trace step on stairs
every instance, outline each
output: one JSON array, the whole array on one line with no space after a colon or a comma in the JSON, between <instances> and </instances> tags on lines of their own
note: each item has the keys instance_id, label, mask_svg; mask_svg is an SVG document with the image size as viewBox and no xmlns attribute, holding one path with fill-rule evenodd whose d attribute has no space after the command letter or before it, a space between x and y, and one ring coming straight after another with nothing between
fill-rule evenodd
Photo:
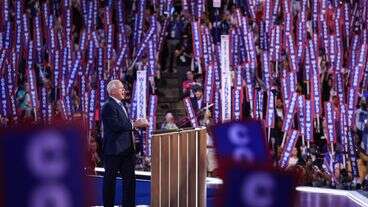
<instances>
[{"instance_id":1,"label":"step on stairs","mask_svg":"<svg viewBox=\"0 0 368 207\"><path fill-rule=\"evenodd\" d=\"M164 120L165 113L168 111L172 112L176 120L177 121L181 119L186 116L185 108L180 96L181 96L180 89L181 91L181 83L180 78L178 73L162 73L161 79L157 85L158 93L158 104L157 121L158 125L157 126L159 130Z\"/></svg>"}]
</instances>

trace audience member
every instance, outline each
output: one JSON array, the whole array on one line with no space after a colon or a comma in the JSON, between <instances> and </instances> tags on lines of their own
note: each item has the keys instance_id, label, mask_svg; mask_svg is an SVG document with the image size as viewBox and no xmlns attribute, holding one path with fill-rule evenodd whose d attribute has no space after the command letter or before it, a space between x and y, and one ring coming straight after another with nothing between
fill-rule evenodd
<instances>
[{"instance_id":1,"label":"audience member","mask_svg":"<svg viewBox=\"0 0 368 207\"><path fill-rule=\"evenodd\" d=\"M178 129L177 125L175 124L175 120L173 114L171 112L167 112L165 115L165 120L162 125L161 128L161 129L165 130L169 130Z\"/></svg>"}]
</instances>

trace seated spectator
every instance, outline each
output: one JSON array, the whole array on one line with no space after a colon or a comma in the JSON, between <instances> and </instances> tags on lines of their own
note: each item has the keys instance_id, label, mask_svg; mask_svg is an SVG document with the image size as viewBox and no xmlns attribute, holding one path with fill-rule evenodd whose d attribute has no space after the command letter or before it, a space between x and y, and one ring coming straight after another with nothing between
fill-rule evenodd
<instances>
[{"instance_id":1,"label":"seated spectator","mask_svg":"<svg viewBox=\"0 0 368 207\"><path fill-rule=\"evenodd\" d=\"M161 127L161 129L165 130L169 130L178 129L177 125L175 124L175 120L173 114L171 112L167 112L165 115L165 120Z\"/></svg>"}]
</instances>

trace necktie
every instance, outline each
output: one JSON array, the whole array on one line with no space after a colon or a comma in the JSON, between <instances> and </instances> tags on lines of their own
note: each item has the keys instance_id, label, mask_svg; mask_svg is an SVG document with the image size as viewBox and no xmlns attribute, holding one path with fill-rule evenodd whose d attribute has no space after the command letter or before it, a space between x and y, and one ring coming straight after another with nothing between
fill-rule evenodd
<instances>
[{"instance_id":1,"label":"necktie","mask_svg":"<svg viewBox=\"0 0 368 207\"><path fill-rule=\"evenodd\" d=\"M120 102L119 104L122 108L127 118L129 119L129 117L126 109L123 102ZM135 139L133 131L131 133L131 140L134 151L135 151Z\"/></svg>"},{"instance_id":2,"label":"necktie","mask_svg":"<svg viewBox=\"0 0 368 207\"><path fill-rule=\"evenodd\" d=\"M126 110L123 102L120 102L119 104L122 108L124 112L127 117L128 118L129 118L128 114Z\"/></svg>"}]
</instances>

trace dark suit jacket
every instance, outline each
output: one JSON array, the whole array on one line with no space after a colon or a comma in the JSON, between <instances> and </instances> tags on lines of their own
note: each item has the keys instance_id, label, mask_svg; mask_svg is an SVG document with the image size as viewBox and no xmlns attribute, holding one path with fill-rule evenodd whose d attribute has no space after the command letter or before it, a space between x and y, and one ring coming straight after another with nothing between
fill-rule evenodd
<instances>
[{"instance_id":1,"label":"dark suit jacket","mask_svg":"<svg viewBox=\"0 0 368 207\"><path fill-rule=\"evenodd\" d=\"M197 98L195 97L193 98L191 98L191 103L195 113L199 113L197 112L204 107L205 107L204 101L203 97L202 100L201 104L199 107L197 100Z\"/></svg>"},{"instance_id":2,"label":"dark suit jacket","mask_svg":"<svg viewBox=\"0 0 368 207\"><path fill-rule=\"evenodd\" d=\"M105 155L117 155L128 150L133 148L132 141L132 125L129 118L125 114L121 106L113 99L109 97L108 101L103 105L101 115L103 126L103 151Z\"/></svg>"}]
</instances>

